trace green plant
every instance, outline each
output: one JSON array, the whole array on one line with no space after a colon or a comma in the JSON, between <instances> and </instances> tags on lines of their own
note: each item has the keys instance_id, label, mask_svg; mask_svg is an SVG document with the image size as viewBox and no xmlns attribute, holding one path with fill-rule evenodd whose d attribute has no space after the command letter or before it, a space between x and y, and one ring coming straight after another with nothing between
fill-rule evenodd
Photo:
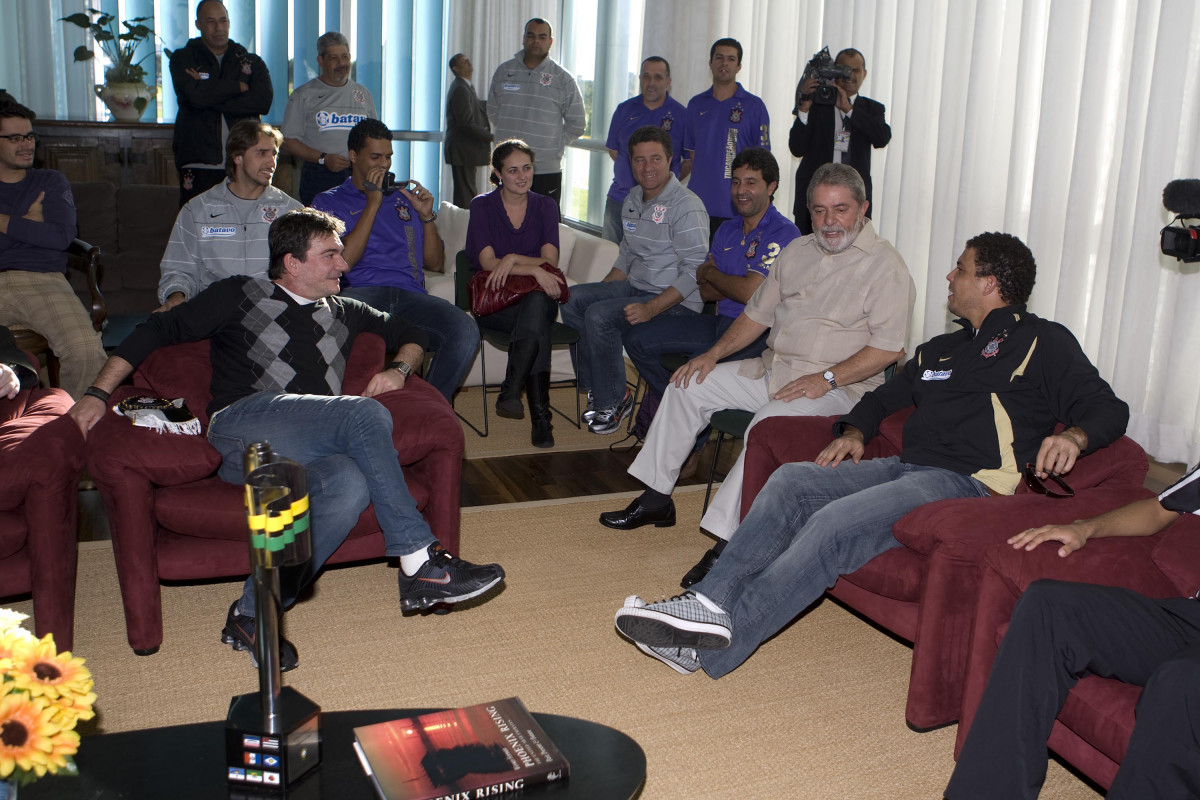
<instances>
[{"instance_id":1,"label":"green plant","mask_svg":"<svg viewBox=\"0 0 1200 800\"><path fill-rule=\"evenodd\" d=\"M80 12L64 17L59 20L89 30L112 65L105 70L105 80L110 83L142 83L146 73L141 63L148 55L134 61L136 51L141 43L154 36L153 29L144 24L151 17L139 17L121 22L126 31L118 33L115 15L89 8L86 13ZM74 52L74 62L90 61L95 55L93 50L81 45Z\"/></svg>"}]
</instances>

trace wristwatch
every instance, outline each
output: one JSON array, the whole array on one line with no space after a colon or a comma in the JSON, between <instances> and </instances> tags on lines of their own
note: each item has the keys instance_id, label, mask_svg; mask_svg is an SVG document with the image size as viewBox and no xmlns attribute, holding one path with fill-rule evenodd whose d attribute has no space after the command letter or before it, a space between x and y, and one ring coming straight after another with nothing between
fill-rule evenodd
<instances>
[{"instance_id":1,"label":"wristwatch","mask_svg":"<svg viewBox=\"0 0 1200 800\"><path fill-rule=\"evenodd\" d=\"M389 370L394 369L400 372L406 378L411 374L412 368L407 362L397 360L388 363L385 369Z\"/></svg>"},{"instance_id":2,"label":"wristwatch","mask_svg":"<svg viewBox=\"0 0 1200 800\"><path fill-rule=\"evenodd\" d=\"M326 153L322 152L317 160L318 166L325 166L325 161Z\"/></svg>"},{"instance_id":3,"label":"wristwatch","mask_svg":"<svg viewBox=\"0 0 1200 800\"><path fill-rule=\"evenodd\" d=\"M438 216L436 211L431 211L431 215L427 218L420 219L422 223L427 224L436 221Z\"/></svg>"},{"instance_id":4,"label":"wristwatch","mask_svg":"<svg viewBox=\"0 0 1200 800\"><path fill-rule=\"evenodd\" d=\"M831 370L826 370L823 374L823 378L827 381L831 389L835 389L838 388L834 374Z\"/></svg>"}]
</instances>

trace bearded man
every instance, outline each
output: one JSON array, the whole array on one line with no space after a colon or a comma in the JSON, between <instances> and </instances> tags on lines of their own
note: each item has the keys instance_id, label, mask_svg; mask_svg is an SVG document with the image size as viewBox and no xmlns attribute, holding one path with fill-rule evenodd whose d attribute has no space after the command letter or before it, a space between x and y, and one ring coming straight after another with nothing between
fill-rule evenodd
<instances>
[{"instance_id":1,"label":"bearded man","mask_svg":"<svg viewBox=\"0 0 1200 800\"><path fill-rule=\"evenodd\" d=\"M784 415L835 415L847 413L863 395L883 383L883 370L902 356L915 294L914 284L902 258L891 244L877 235L865 214L868 207L864 182L857 171L845 164L825 164L814 174L807 197L815 233L793 240L777 257L769 273L739 315L711 349L687 362L673 375L642 449L628 471L649 487L624 510L603 513L599 522L611 528L630 529L646 525L667 526L675 524L675 510L670 494L696 437L717 410L736 408L755 412L751 427L765 417ZM742 460L740 455L701 521L701 527L719 540L683 580L684 588L703 578L738 526L741 502ZM766 350L757 358L720 363L721 359L748 346L770 328Z\"/></svg>"}]
</instances>

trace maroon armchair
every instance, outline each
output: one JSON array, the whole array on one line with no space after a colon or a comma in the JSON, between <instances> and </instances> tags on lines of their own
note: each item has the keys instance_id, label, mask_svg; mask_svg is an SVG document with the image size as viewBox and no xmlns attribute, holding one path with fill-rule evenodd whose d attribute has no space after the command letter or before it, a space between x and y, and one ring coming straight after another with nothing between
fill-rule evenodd
<instances>
[{"instance_id":1,"label":"maroon armchair","mask_svg":"<svg viewBox=\"0 0 1200 800\"><path fill-rule=\"evenodd\" d=\"M1066 558L1058 557L1056 543L1045 543L1029 553L1006 547L991 547L984 558L971 641L955 754L956 758L973 721L998 647L1018 597L1034 580L1045 578L1119 586L1136 590L1150 597L1192 596L1200 586L1200 518L1184 514L1163 532L1151 537L1096 539ZM1114 680L1088 675L1072 689L1049 738L1049 747L1105 789L1109 787L1124 756L1135 721L1135 705L1142 689Z\"/></svg>"},{"instance_id":2,"label":"maroon armchair","mask_svg":"<svg viewBox=\"0 0 1200 800\"><path fill-rule=\"evenodd\" d=\"M917 508L897 522L892 533L903 546L883 553L852 574L841 576L829 594L914 645L905 719L914 730L926 730L955 722L959 713L980 564L987 548L1032 525L1068 521L1101 513L1141 496L1148 465L1144 450L1125 436L1116 442L1079 460L1067 479L1077 494L1071 499L1055 499L1032 493L1022 484L1013 496L944 500ZM747 445L742 507L743 517L771 473L782 463L813 460L832 437L833 417L785 417L766 419L751 429ZM884 457L900 453L903 423L912 412L906 409L883 421L880 434L867 445L866 458Z\"/></svg>"},{"instance_id":3,"label":"maroon armchair","mask_svg":"<svg viewBox=\"0 0 1200 800\"><path fill-rule=\"evenodd\" d=\"M159 580L192 580L248 574L250 570L242 489L215 476L221 457L203 436L161 434L135 426L110 412L90 432L87 444L87 463L104 501L109 518L130 646L141 655L156 652L163 638ZM461 428L450 406L435 389L414 376L400 392L390 392L377 398L394 416L393 438L409 489L434 534L451 553L458 553L461 462L465 446ZM123 387L113 394L114 403L128 396L147 393L170 399L182 397L207 429L211 371L208 341L160 348L135 371L133 387ZM347 363L343 391L359 395L385 362L384 342L373 334L358 336ZM368 508L342 545L328 561L334 563L381 557L385 548L373 507Z\"/></svg>"},{"instance_id":4,"label":"maroon armchair","mask_svg":"<svg viewBox=\"0 0 1200 800\"><path fill-rule=\"evenodd\" d=\"M83 467L84 439L78 427L66 413L74 402L66 392L56 389L28 389L19 392L12 400L0 398L0 596L33 595L35 631L39 636L52 633L60 651L73 648L73 620L77 559L77 537L78 481Z\"/></svg>"}]
</instances>

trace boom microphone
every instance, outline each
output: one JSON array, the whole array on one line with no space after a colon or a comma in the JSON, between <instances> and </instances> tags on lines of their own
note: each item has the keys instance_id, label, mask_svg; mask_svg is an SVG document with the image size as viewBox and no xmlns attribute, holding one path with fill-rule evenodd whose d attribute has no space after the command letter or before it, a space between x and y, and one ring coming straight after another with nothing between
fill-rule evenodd
<instances>
[{"instance_id":1,"label":"boom microphone","mask_svg":"<svg viewBox=\"0 0 1200 800\"><path fill-rule=\"evenodd\" d=\"M1169 182L1163 190L1163 203L1166 209L1182 218L1200 218L1200 179L1177 179Z\"/></svg>"}]
</instances>

